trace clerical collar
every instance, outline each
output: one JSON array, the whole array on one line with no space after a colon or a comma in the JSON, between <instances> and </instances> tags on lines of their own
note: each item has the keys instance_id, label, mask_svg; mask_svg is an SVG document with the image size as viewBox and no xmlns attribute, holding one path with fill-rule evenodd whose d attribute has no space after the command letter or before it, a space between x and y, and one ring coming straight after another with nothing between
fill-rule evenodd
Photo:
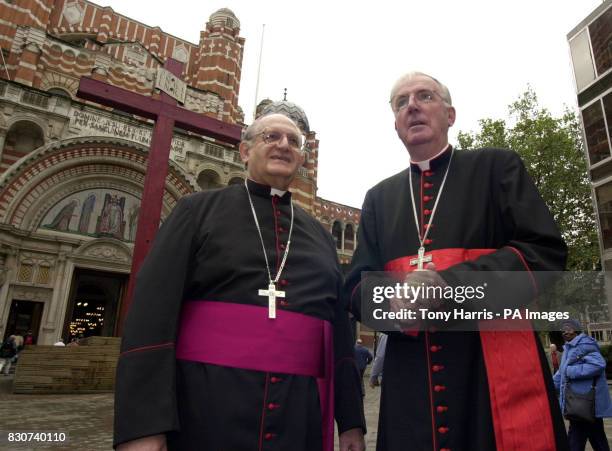
<instances>
[{"instance_id":1,"label":"clerical collar","mask_svg":"<svg viewBox=\"0 0 612 451\"><path fill-rule=\"evenodd\" d=\"M413 165L418 166L421 171L431 170L431 163L438 159L442 160L442 158L439 158L444 155L447 150L451 149L451 148L450 144L447 144L441 151L431 158L426 160L415 162L410 159L410 164Z\"/></svg>"},{"instance_id":2,"label":"clerical collar","mask_svg":"<svg viewBox=\"0 0 612 451\"><path fill-rule=\"evenodd\" d=\"M282 202L286 203L290 202L291 196L291 192L287 190L288 191L283 191L269 186L264 184L261 184L250 179L247 179L247 185L249 189L249 192L257 196L262 197L279 196Z\"/></svg>"}]
</instances>

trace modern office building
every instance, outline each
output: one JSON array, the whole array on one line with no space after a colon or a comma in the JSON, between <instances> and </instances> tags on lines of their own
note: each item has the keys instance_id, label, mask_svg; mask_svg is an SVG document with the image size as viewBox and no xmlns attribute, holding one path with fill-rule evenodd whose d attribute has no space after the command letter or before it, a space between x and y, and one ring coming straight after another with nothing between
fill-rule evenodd
<instances>
[{"instance_id":1,"label":"modern office building","mask_svg":"<svg viewBox=\"0 0 612 451\"><path fill-rule=\"evenodd\" d=\"M598 223L602 267L606 275L612 275L612 212L612 55L612 0L606 0L574 28L567 36L569 43L578 103L583 130L585 154L591 183L592 192ZM591 324L586 317L586 326L592 336L602 343L612 342L612 323L608 321ZM606 277L606 282L610 306L612 289L612 277Z\"/></svg>"}]
</instances>

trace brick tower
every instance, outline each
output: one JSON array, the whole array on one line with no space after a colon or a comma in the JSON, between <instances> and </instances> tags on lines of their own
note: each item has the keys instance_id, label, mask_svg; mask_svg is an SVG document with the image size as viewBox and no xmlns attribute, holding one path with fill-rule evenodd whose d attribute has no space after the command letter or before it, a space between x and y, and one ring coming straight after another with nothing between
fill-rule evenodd
<instances>
[{"instance_id":1,"label":"brick tower","mask_svg":"<svg viewBox=\"0 0 612 451\"><path fill-rule=\"evenodd\" d=\"M199 55L195 65L197 72L193 74L195 87L204 90L216 93L225 100L223 112L223 117L242 118L242 112L238 104L238 97L240 85L244 44L244 38L239 36L240 23L232 11L223 7L211 15L206 25L206 29L200 32Z\"/></svg>"}]
</instances>

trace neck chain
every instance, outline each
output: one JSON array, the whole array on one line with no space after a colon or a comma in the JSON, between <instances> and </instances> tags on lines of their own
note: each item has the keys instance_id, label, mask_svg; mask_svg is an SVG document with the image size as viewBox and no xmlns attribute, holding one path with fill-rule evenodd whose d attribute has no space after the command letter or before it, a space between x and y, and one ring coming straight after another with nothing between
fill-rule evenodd
<instances>
[{"instance_id":1,"label":"neck chain","mask_svg":"<svg viewBox=\"0 0 612 451\"><path fill-rule=\"evenodd\" d=\"M409 168L409 180L412 205L417 233L420 245L417 258L410 260L410 265L417 265L417 271L423 270L423 262L432 262L432 258L431 254L425 256L425 251L424 244L430 230L433 219L448 175L454 153L454 148L452 148L447 168L431 212L428 224L426 226L422 237L419 224L412 181L412 167Z\"/></svg>"},{"instance_id":2,"label":"neck chain","mask_svg":"<svg viewBox=\"0 0 612 451\"><path fill-rule=\"evenodd\" d=\"M270 267L261 230L256 213L248 187L246 178L244 183L255 224L257 229L261 244L266 265L266 268L269 280L269 285L267 290L259 290L259 296L268 296L269 306L269 318L276 318L276 297L285 297L284 291L276 291L276 284L279 280L285 264L289 252L294 220L294 215L293 200L290 201L291 209L291 217L288 238L283 257L275 278L272 278Z\"/></svg>"}]
</instances>

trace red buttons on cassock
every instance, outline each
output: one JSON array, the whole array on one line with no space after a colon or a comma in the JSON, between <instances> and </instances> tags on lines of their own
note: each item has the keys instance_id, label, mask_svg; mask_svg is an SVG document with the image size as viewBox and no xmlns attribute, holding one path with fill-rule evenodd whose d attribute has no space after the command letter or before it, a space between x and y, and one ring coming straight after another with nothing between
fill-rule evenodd
<instances>
[{"instance_id":1,"label":"red buttons on cassock","mask_svg":"<svg viewBox=\"0 0 612 451\"><path fill-rule=\"evenodd\" d=\"M277 383L283 380L282 379L282 378L274 376L273 375L270 379L270 382L273 383Z\"/></svg>"},{"instance_id":2,"label":"red buttons on cassock","mask_svg":"<svg viewBox=\"0 0 612 451\"><path fill-rule=\"evenodd\" d=\"M280 285L282 286L286 286L290 283L285 279L281 279L279 282Z\"/></svg>"},{"instance_id":3,"label":"red buttons on cassock","mask_svg":"<svg viewBox=\"0 0 612 451\"><path fill-rule=\"evenodd\" d=\"M436 407L436 411L439 413L443 413L447 411L449 407L440 405Z\"/></svg>"},{"instance_id":4,"label":"red buttons on cassock","mask_svg":"<svg viewBox=\"0 0 612 451\"><path fill-rule=\"evenodd\" d=\"M440 392L446 390L446 387L443 385L435 385L434 387L434 391L436 392Z\"/></svg>"},{"instance_id":5,"label":"red buttons on cassock","mask_svg":"<svg viewBox=\"0 0 612 451\"><path fill-rule=\"evenodd\" d=\"M290 304L286 301L281 299L280 301L279 299L279 305L284 306L286 306Z\"/></svg>"},{"instance_id":6,"label":"red buttons on cassock","mask_svg":"<svg viewBox=\"0 0 612 451\"><path fill-rule=\"evenodd\" d=\"M424 172L424 176L429 177L433 175L435 173L432 171L428 170Z\"/></svg>"},{"instance_id":7,"label":"red buttons on cassock","mask_svg":"<svg viewBox=\"0 0 612 451\"><path fill-rule=\"evenodd\" d=\"M270 410L274 410L278 408L279 407L281 406L278 404L273 403L269 403L268 405L268 409Z\"/></svg>"},{"instance_id":8,"label":"red buttons on cassock","mask_svg":"<svg viewBox=\"0 0 612 451\"><path fill-rule=\"evenodd\" d=\"M281 243L279 247L282 249L285 249L286 245L283 243Z\"/></svg>"},{"instance_id":9,"label":"red buttons on cassock","mask_svg":"<svg viewBox=\"0 0 612 451\"><path fill-rule=\"evenodd\" d=\"M264 435L264 439L266 440L270 440L276 435L272 433L267 433Z\"/></svg>"},{"instance_id":10,"label":"red buttons on cassock","mask_svg":"<svg viewBox=\"0 0 612 451\"><path fill-rule=\"evenodd\" d=\"M280 216L281 214L280 210L276 210L275 212L276 216Z\"/></svg>"},{"instance_id":11,"label":"red buttons on cassock","mask_svg":"<svg viewBox=\"0 0 612 451\"><path fill-rule=\"evenodd\" d=\"M442 346L433 345L430 347L430 351L435 353L436 352L437 352L442 349Z\"/></svg>"},{"instance_id":12,"label":"red buttons on cassock","mask_svg":"<svg viewBox=\"0 0 612 451\"><path fill-rule=\"evenodd\" d=\"M433 184L428 182L425 182L423 185L424 188L432 188L433 186Z\"/></svg>"},{"instance_id":13,"label":"red buttons on cassock","mask_svg":"<svg viewBox=\"0 0 612 451\"><path fill-rule=\"evenodd\" d=\"M423 210L423 212L426 216L427 215L431 214L431 210L427 209Z\"/></svg>"},{"instance_id":14,"label":"red buttons on cassock","mask_svg":"<svg viewBox=\"0 0 612 451\"><path fill-rule=\"evenodd\" d=\"M434 372L438 372L444 369L444 366L442 365L433 365L432 367L432 371Z\"/></svg>"},{"instance_id":15,"label":"red buttons on cassock","mask_svg":"<svg viewBox=\"0 0 612 451\"><path fill-rule=\"evenodd\" d=\"M451 451L451 449L449 448L440 448L440 451Z\"/></svg>"},{"instance_id":16,"label":"red buttons on cassock","mask_svg":"<svg viewBox=\"0 0 612 451\"><path fill-rule=\"evenodd\" d=\"M442 434L446 434L449 430L449 428L447 427L439 427L438 430L439 433Z\"/></svg>"},{"instance_id":17,"label":"red buttons on cassock","mask_svg":"<svg viewBox=\"0 0 612 451\"><path fill-rule=\"evenodd\" d=\"M423 201L426 202L431 201L429 200L433 199L433 196L430 196L426 195L424 196L423 197Z\"/></svg>"},{"instance_id":18,"label":"red buttons on cassock","mask_svg":"<svg viewBox=\"0 0 612 451\"><path fill-rule=\"evenodd\" d=\"M281 226L278 227L278 232L282 233L285 232L285 229Z\"/></svg>"},{"instance_id":19,"label":"red buttons on cassock","mask_svg":"<svg viewBox=\"0 0 612 451\"><path fill-rule=\"evenodd\" d=\"M424 239L424 244L431 244L433 241L433 239L426 239L425 241Z\"/></svg>"}]
</instances>

